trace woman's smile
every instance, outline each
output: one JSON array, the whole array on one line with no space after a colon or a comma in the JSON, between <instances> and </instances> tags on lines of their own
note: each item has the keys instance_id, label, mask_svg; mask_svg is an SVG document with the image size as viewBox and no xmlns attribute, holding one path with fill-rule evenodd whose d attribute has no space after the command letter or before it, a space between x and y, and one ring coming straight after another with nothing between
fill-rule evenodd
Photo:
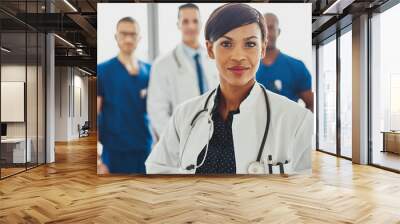
<instances>
[{"instance_id":1,"label":"woman's smile","mask_svg":"<svg viewBox=\"0 0 400 224\"><path fill-rule=\"evenodd\" d=\"M241 75L251 69L249 67L237 65L237 66L228 67L227 69L231 72L237 75Z\"/></svg>"}]
</instances>

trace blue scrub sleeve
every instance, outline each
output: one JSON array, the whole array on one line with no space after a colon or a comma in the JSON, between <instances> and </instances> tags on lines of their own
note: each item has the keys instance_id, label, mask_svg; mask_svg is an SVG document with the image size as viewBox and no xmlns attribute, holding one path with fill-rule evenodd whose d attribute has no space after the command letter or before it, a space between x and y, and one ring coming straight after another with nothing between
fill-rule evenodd
<instances>
[{"instance_id":1,"label":"blue scrub sleeve","mask_svg":"<svg viewBox=\"0 0 400 224\"><path fill-rule=\"evenodd\" d=\"M306 67L303 62L300 62L297 69L296 69L298 73L298 81L297 92L300 93L309 90L311 90L312 86L312 79L311 75Z\"/></svg>"},{"instance_id":2,"label":"blue scrub sleeve","mask_svg":"<svg viewBox=\"0 0 400 224\"><path fill-rule=\"evenodd\" d=\"M97 68L97 96L100 97L104 98L104 85L103 83L104 69L102 65L98 65ZM103 135L104 132L103 131L104 126L103 125L103 116L101 112L100 112L97 117L98 136L98 141L101 143L103 143L104 136Z\"/></svg>"},{"instance_id":3,"label":"blue scrub sleeve","mask_svg":"<svg viewBox=\"0 0 400 224\"><path fill-rule=\"evenodd\" d=\"M97 68L97 96L103 97L104 95L104 86L103 88L104 84L103 83L104 69L102 65L98 65Z\"/></svg>"}]
</instances>

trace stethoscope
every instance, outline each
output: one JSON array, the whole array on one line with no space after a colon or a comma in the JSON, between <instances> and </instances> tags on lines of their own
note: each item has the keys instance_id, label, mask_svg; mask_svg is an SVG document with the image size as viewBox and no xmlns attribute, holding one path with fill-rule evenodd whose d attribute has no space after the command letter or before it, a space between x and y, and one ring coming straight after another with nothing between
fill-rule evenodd
<instances>
[{"instance_id":1,"label":"stethoscope","mask_svg":"<svg viewBox=\"0 0 400 224\"><path fill-rule=\"evenodd\" d=\"M179 69L181 69L182 66L177 56L177 46L173 51L173 57Z\"/></svg>"},{"instance_id":2,"label":"stethoscope","mask_svg":"<svg viewBox=\"0 0 400 224\"><path fill-rule=\"evenodd\" d=\"M213 126L213 122L211 117L211 113L212 112L208 113L208 103L212 96L216 92L215 88L209 95L206 100L203 109L197 112L191 121L190 125L191 127L188 137L186 139L182 152L180 160L180 168L189 171L191 170L200 168L204 163L207 156L208 149L209 145L209 141ZM185 151L187 142L192 131L200 115L205 111L208 115L208 125L209 123L208 139L205 151L205 153L201 162L199 165L191 164L184 168L182 168L182 161L183 155ZM266 105L267 115L266 125L263 137L258 153L256 160L250 163L248 167L248 174L266 174L265 167L261 159L268 134L270 125L270 105L268 95L266 89L261 84L260 86L263 91ZM268 155L268 169L269 175L273 173L272 155ZM279 162L276 164L279 168L280 174L284 174L284 164L288 163L287 159L284 163Z\"/></svg>"}]
</instances>

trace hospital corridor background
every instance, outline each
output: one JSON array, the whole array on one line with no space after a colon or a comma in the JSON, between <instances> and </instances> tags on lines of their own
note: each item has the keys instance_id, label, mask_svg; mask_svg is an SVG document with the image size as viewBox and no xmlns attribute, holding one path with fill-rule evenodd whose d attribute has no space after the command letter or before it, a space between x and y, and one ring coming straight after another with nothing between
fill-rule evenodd
<instances>
[{"instance_id":1,"label":"hospital corridor background","mask_svg":"<svg viewBox=\"0 0 400 224\"><path fill-rule=\"evenodd\" d=\"M284 59L298 64L305 78L301 82L293 82L308 94L291 95L286 97L312 112L314 124L312 142L312 172L308 175L176 175L114 174L105 166L103 145L99 140L101 126L99 122L99 97L105 88L99 85L101 64L116 56L122 48L117 41L123 37L114 33L120 21L139 25L140 37L135 53L143 70L160 63L162 56L172 52L190 32L186 33L179 27L180 6L187 2L162 3L150 1L72 0L0 0L0 112L1 133L0 156L0 223L276 223L400 223L400 66L398 54L400 50L400 0L323 0L251 1L247 4L276 19L276 42L283 65L274 67L279 74L285 68ZM195 3L201 19L200 44L204 45L204 29L207 19L215 9L224 3L216 2ZM159 122L145 133L155 141L145 143L153 146L160 139L163 121L157 116ZM285 80L259 80L272 91L279 93ZM148 109L147 90L138 89L140 96L134 102ZM108 119L110 126L117 130L119 122L138 122L124 117ZM204 73L199 68L198 61L193 60L190 65L197 74ZM151 125L154 113L145 110L141 112L146 120L148 112ZM215 87L209 79L199 89ZM122 33L125 37L134 39L136 34ZM152 88L157 90L167 88L163 85ZM122 128L119 133L131 131ZM272 68L264 65L265 71ZM124 69L118 64L114 68Z\"/></svg>"}]
</instances>

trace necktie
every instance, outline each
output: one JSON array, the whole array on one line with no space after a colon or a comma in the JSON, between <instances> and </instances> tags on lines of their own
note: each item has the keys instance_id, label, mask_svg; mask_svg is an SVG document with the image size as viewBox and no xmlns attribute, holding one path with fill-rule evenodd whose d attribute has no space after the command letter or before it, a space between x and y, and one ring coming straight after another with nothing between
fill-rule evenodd
<instances>
[{"instance_id":1,"label":"necktie","mask_svg":"<svg viewBox=\"0 0 400 224\"><path fill-rule=\"evenodd\" d=\"M200 63L200 56L198 53L194 55L195 62L196 66L196 70L197 74L198 82L200 93L201 95L206 92L208 88L207 85L204 75L204 72L202 67Z\"/></svg>"}]
</instances>

